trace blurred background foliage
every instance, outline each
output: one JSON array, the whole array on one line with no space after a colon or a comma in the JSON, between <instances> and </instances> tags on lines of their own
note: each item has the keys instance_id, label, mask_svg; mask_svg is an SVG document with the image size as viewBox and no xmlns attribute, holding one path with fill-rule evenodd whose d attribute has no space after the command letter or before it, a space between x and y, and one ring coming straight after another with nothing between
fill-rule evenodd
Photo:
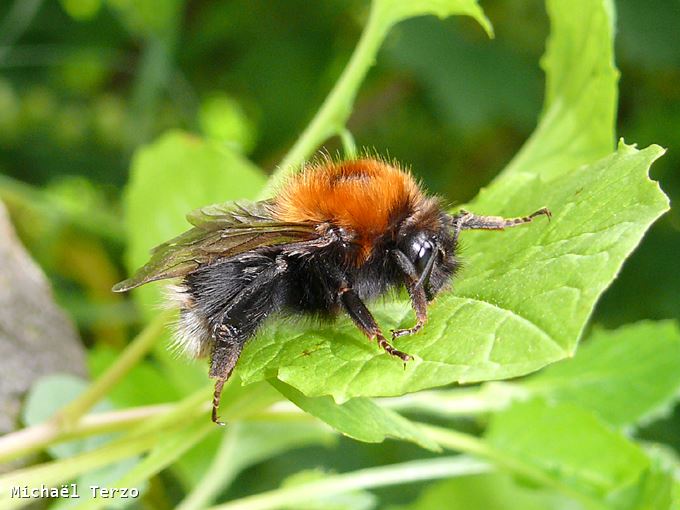
<instances>
[{"instance_id":1,"label":"blurred background foliage","mask_svg":"<svg viewBox=\"0 0 680 510\"><path fill-rule=\"evenodd\" d=\"M289 1L147 0L6 0L0 3L0 197L7 205L22 240L52 280L57 300L75 320L88 345L119 349L142 320L131 302L109 290L124 275L121 197L134 149L171 128L181 128L236 148L270 172L317 109L347 61L361 31L368 4L359 0ZM490 41L473 20L457 17L442 21L426 17L405 22L394 29L360 92L349 126L358 143L408 163L432 191L441 194L453 204L469 200L504 167L533 129L542 104L543 76L536 64L543 51L549 23L541 0L488 0L481 3L496 30L496 38ZM680 156L676 139L680 128L680 52L677 44L680 4L664 0L617 0L616 60L621 73L618 135L643 147L656 142L670 151L652 167L652 174L673 201L680 198ZM680 318L680 272L676 269L680 246L680 213L673 209L653 227L598 306L592 322L612 327L643 319ZM341 471L372 463L388 463L406 457L413 446L402 444L367 446L343 440L344 452L324 453L330 465ZM317 462L309 448L259 466L259 477L242 476L249 484L236 484L234 491L247 493L262 490L261 484ZM642 434L680 447L672 430L680 426L680 415L659 422ZM337 139L326 145L333 152L341 147Z\"/></svg>"}]
</instances>

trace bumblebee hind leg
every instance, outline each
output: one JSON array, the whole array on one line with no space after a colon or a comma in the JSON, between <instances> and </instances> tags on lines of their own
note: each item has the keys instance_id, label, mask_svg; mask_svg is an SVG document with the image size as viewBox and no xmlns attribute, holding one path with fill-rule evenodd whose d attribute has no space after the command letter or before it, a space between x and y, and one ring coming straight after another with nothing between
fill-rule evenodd
<instances>
[{"instance_id":1,"label":"bumblebee hind leg","mask_svg":"<svg viewBox=\"0 0 680 510\"><path fill-rule=\"evenodd\" d=\"M219 420L218 413L223 386L232 374L247 340L251 338L265 319L280 309L282 304L281 296L285 286L281 285L287 265L283 258L270 259L259 268L256 276L241 286L240 291L225 305L212 324L214 344L211 356L210 377L216 379L213 401L212 418L213 422L223 425Z\"/></svg>"},{"instance_id":2,"label":"bumblebee hind leg","mask_svg":"<svg viewBox=\"0 0 680 510\"><path fill-rule=\"evenodd\" d=\"M247 337L243 335L234 334L236 331L226 324L221 324L215 334L215 342L211 358L210 371L209 376L218 380L216 380L213 398L212 421L217 424L224 425L224 423L220 421L217 413L219 408L222 390L224 385L231 375L241 353Z\"/></svg>"}]
</instances>

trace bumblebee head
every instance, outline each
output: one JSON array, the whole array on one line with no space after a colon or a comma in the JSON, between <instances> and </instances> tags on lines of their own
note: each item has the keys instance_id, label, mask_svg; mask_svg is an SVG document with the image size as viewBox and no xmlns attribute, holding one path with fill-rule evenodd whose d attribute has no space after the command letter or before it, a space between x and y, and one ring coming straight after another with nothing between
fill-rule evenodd
<instances>
[{"instance_id":1,"label":"bumblebee head","mask_svg":"<svg viewBox=\"0 0 680 510\"><path fill-rule=\"evenodd\" d=\"M455 255L456 247L455 237L452 232L450 217L439 209L425 217L421 215L410 218L401 225L396 249L403 255L397 254L398 265L410 280L415 281L415 287L423 287L429 301L448 283L458 266Z\"/></svg>"}]
</instances>

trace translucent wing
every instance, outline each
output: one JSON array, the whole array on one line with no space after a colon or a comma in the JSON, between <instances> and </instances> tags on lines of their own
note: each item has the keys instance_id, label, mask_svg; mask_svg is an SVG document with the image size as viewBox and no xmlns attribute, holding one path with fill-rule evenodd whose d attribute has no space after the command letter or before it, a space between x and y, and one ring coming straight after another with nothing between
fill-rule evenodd
<instances>
[{"instance_id":1,"label":"translucent wing","mask_svg":"<svg viewBox=\"0 0 680 510\"><path fill-rule=\"evenodd\" d=\"M319 237L313 224L293 223L286 223L276 220L273 215L272 201L250 202L241 201L204 207L188 214L187 219L194 227L171 240L158 246L151 251L152 256L148 263L138 270L134 276L114 286L113 290L117 292L126 291L152 281L187 275L202 266L220 258L229 257L258 248L306 241Z\"/></svg>"}]
</instances>

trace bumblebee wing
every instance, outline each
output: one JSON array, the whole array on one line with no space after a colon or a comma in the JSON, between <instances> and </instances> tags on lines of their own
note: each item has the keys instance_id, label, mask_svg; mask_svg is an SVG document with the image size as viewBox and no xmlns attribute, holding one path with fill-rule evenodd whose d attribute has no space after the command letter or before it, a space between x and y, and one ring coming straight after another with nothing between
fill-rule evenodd
<instances>
[{"instance_id":1,"label":"bumblebee wing","mask_svg":"<svg viewBox=\"0 0 680 510\"><path fill-rule=\"evenodd\" d=\"M258 248L308 241L319 237L314 224L287 223L276 220L273 216L272 201L252 202L243 201L208 206L189 213L186 218L194 227L173 239L154 248L149 262L137 271L133 277L117 284L112 288L116 292L123 292L153 281L187 275L202 266L220 258L229 257Z\"/></svg>"}]
</instances>

